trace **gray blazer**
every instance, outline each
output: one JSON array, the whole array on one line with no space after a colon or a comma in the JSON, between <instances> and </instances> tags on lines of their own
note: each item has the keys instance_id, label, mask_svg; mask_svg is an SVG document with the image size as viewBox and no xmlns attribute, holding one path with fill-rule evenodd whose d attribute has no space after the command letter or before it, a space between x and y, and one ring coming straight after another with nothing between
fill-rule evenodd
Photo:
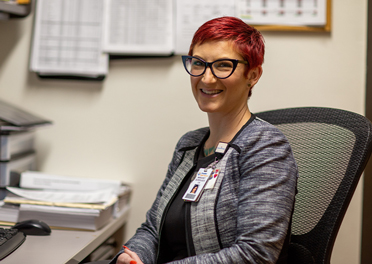
<instances>
[{"instance_id":1,"label":"gray blazer","mask_svg":"<svg viewBox=\"0 0 372 264\"><path fill-rule=\"evenodd\" d=\"M286 237L293 208L298 174L296 164L289 143L282 133L275 127L253 116L229 144L228 150L217 166L221 170L214 188L210 190L205 190L199 202L191 204L191 229L196 255L173 263L276 263ZM165 179L152 206L146 216L146 220L126 244L128 248L137 253L145 264L156 263L161 221L165 209L184 178L193 166L196 149L208 132L209 128L204 128L189 132L180 139L177 145ZM116 257L109 263L116 263Z\"/></svg>"}]
</instances>

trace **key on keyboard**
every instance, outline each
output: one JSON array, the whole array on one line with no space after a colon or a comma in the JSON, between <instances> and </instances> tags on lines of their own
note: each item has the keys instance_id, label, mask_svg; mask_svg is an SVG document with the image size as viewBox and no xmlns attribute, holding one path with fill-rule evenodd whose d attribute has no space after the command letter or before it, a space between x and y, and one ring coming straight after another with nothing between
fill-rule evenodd
<instances>
[{"instance_id":1,"label":"key on keyboard","mask_svg":"<svg viewBox=\"0 0 372 264\"><path fill-rule=\"evenodd\" d=\"M9 229L0 228L0 260L1 260L10 254L14 251L25 241L26 235L16 229L8 228Z\"/></svg>"}]
</instances>

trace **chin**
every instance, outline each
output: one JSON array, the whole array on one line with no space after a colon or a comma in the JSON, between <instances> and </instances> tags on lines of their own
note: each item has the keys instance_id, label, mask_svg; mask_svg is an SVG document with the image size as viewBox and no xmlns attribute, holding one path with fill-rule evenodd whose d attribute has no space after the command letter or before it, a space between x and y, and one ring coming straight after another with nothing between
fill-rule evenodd
<instances>
[{"instance_id":1,"label":"chin","mask_svg":"<svg viewBox=\"0 0 372 264\"><path fill-rule=\"evenodd\" d=\"M217 102L205 102L196 100L200 110L207 113L212 113L219 112L221 109L221 104Z\"/></svg>"},{"instance_id":2,"label":"chin","mask_svg":"<svg viewBox=\"0 0 372 264\"><path fill-rule=\"evenodd\" d=\"M200 110L207 113L211 113L218 112L215 108L206 106L201 106L199 105Z\"/></svg>"}]
</instances>

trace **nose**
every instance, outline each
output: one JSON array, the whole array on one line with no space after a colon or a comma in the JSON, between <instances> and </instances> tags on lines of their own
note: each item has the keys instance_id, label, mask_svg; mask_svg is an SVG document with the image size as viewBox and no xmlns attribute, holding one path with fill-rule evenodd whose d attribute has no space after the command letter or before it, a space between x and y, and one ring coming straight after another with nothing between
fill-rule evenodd
<instances>
[{"instance_id":1,"label":"nose","mask_svg":"<svg viewBox=\"0 0 372 264\"><path fill-rule=\"evenodd\" d=\"M213 71L209 68L211 67L207 67L203 75L203 79L202 77L203 82L207 83L211 83L216 82L216 78L217 79L212 72Z\"/></svg>"}]
</instances>

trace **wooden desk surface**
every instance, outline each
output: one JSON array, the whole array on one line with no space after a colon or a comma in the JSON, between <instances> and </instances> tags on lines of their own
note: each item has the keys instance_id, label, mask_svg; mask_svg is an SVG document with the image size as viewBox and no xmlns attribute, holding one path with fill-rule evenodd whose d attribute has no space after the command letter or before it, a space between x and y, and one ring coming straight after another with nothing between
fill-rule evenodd
<instances>
[{"instance_id":1,"label":"wooden desk surface","mask_svg":"<svg viewBox=\"0 0 372 264\"><path fill-rule=\"evenodd\" d=\"M23 244L15 251L0 262L3 264L19 264L23 263L52 264L64 263L71 264L76 264L80 262L124 225L127 221L129 213L129 209L119 217L113 220L100 230L94 232L88 231L56 230L52 230L51 236L27 236Z\"/></svg>"}]
</instances>

